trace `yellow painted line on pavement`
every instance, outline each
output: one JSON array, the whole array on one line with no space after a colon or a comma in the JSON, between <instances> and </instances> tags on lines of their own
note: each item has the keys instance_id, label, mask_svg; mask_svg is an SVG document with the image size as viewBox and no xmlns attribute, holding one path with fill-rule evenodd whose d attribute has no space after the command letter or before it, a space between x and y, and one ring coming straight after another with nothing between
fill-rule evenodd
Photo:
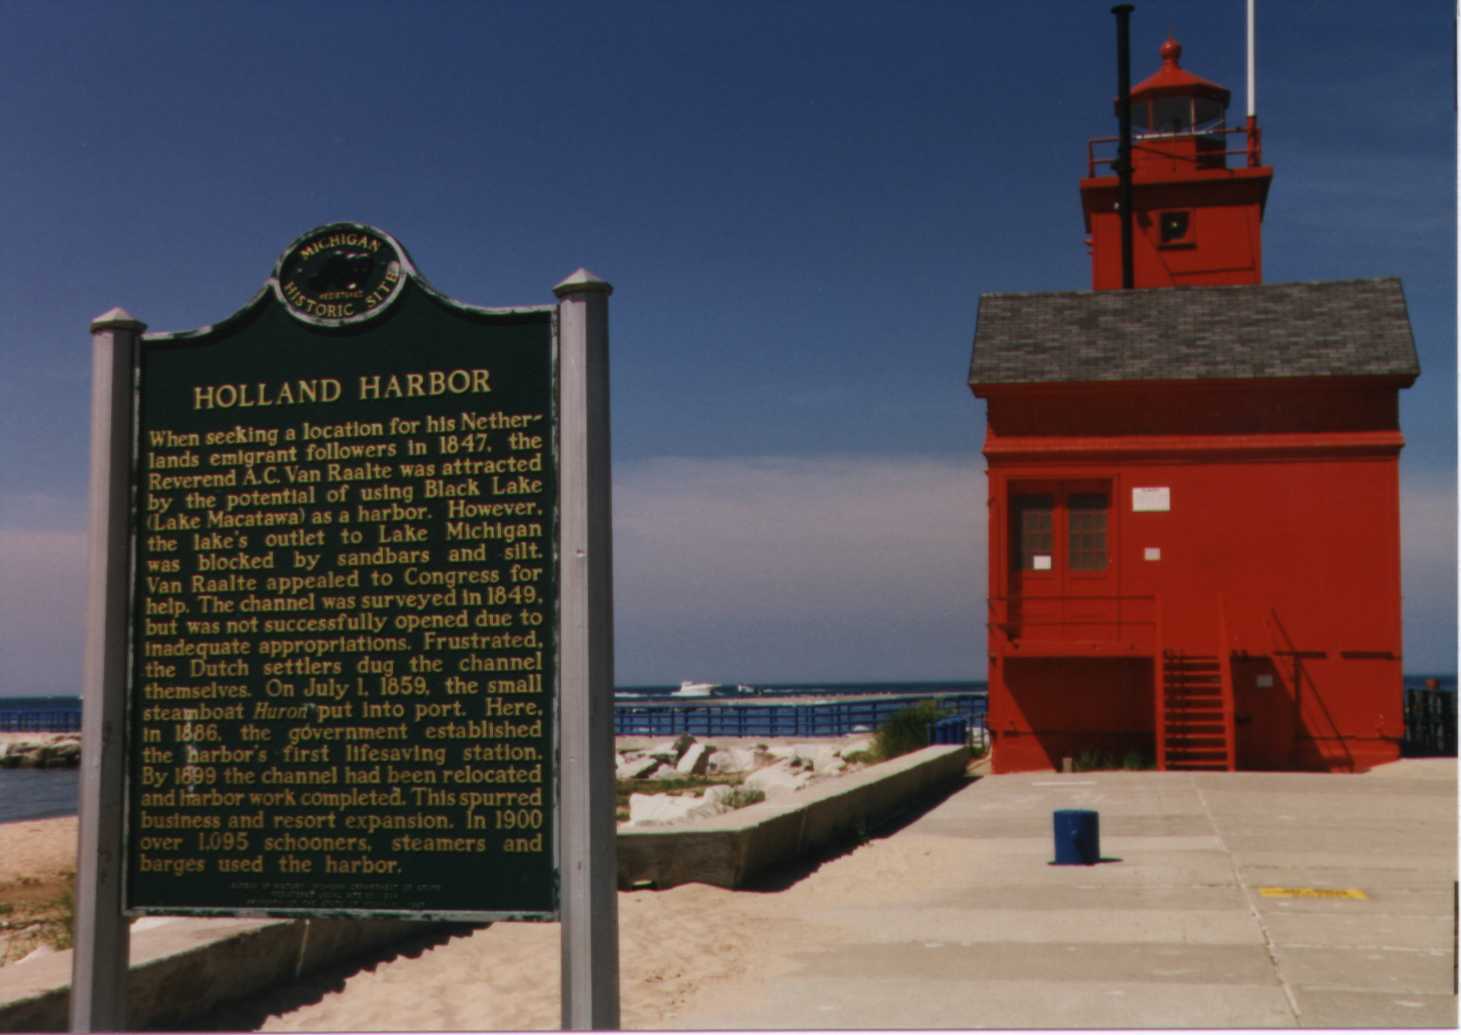
<instances>
[{"instance_id":1,"label":"yellow painted line on pavement","mask_svg":"<svg viewBox=\"0 0 1461 1035\"><path fill-rule=\"evenodd\" d=\"M1258 888L1260 896L1272 898L1286 897L1305 898L1331 898L1361 900L1368 900L1368 896L1363 890L1355 888L1325 888L1264 886Z\"/></svg>"}]
</instances>

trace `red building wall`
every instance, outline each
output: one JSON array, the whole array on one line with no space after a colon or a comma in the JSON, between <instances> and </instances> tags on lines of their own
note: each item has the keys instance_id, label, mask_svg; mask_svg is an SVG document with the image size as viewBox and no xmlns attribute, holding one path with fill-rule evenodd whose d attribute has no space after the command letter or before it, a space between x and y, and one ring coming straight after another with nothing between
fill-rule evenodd
<instances>
[{"instance_id":1,"label":"red building wall","mask_svg":"<svg viewBox=\"0 0 1461 1035\"><path fill-rule=\"evenodd\" d=\"M1401 446L1394 385L1247 384L1243 385L1106 385L990 390L988 433L991 597L1011 587L1010 499L1029 486L1107 486L1109 563L1106 572L1069 572L1058 548L1048 582L1054 592L1159 598L1161 648L1208 655L1220 654L1218 600L1224 600L1235 702L1237 759L1240 768L1361 770L1396 757L1402 732L1398 453ZM1140 601L1130 600L1121 616L1078 601L1049 605L1065 617L1091 620L1057 635L1090 635L1134 638L1138 648L1125 656L1001 657L991 633L990 720L996 772L1052 767L1090 747L1119 755L1135 748L1151 756L1155 713L1152 628ZM1166 489L1170 510L1135 511L1133 489ZM1129 619L1131 627L1108 633L1102 622Z\"/></svg>"},{"instance_id":2,"label":"red building wall","mask_svg":"<svg viewBox=\"0 0 1461 1035\"><path fill-rule=\"evenodd\" d=\"M1134 196L1133 258L1135 285L1146 288L1189 285L1252 284L1262 283L1261 221L1272 169L1224 169L1219 176L1160 183L1140 182ZM1081 180L1082 203L1092 259L1092 289L1109 290L1121 288L1121 221L1116 203L1118 188L1115 176ZM1180 240L1163 243L1160 228L1161 215L1181 212L1187 220L1187 231Z\"/></svg>"}]
</instances>

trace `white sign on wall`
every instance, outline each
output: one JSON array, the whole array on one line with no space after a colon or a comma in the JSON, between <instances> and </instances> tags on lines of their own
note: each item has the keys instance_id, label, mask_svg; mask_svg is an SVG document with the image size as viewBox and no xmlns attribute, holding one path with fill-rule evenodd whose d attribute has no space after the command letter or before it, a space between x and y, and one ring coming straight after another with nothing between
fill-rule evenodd
<instances>
[{"instance_id":1,"label":"white sign on wall","mask_svg":"<svg viewBox=\"0 0 1461 1035\"><path fill-rule=\"evenodd\" d=\"M1132 512L1166 512L1171 510L1170 497L1170 487L1133 487L1132 492Z\"/></svg>"}]
</instances>

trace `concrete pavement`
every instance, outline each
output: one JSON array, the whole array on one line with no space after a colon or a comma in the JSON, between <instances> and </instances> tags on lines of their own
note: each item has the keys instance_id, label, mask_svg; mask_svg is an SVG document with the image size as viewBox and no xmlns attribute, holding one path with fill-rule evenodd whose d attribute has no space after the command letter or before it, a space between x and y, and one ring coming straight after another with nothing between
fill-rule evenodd
<instances>
[{"instance_id":1,"label":"concrete pavement","mask_svg":"<svg viewBox=\"0 0 1461 1035\"><path fill-rule=\"evenodd\" d=\"M712 989L666 1023L681 1029L1303 1027L1455 1027L1456 764L1454 760L1406 760L1363 775L1228 773L1049 773L988 777L964 789L869 851L913 853L917 870L892 864L878 898L832 896L806 923L816 936L785 950L773 951L739 982ZM1061 807L1099 811L1102 864L1054 867L1051 813Z\"/></svg>"}]
</instances>

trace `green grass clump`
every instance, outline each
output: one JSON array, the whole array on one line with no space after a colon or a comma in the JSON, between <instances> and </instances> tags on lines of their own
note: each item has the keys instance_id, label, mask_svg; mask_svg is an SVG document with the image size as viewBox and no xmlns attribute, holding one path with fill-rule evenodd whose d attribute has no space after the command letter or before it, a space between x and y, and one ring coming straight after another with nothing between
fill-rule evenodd
<instances>
[{"instance_id":1,"label":"green grass clump","mask_svg":"<svg viewBox=\"0 0 1461 1035\"><path fill-rule=\"evenodd\" d=\"M1094 748L1085 748L1073 758L1073 769L1077 772L1086 772L1102 770L1148 770L1154 768L1154 761L1144 752L1133 749L1119 756L1113 751Z\"/></svg>"},{"instance_id":2,"label":"green grass clump","mask_svg":"<svg viewBox=\"0 0 1461 1035\"><path fill-rule=\"evenodd\" d=\"M736 786L724 800L724 803L730 811L765 801L766 794L762 789L753 787Z\"/></svg>"},{"instance_id":3,"label":"green grass clump","mask_svg":"<svg viewBox=\"0 0 1461 1035\"><path fill-rule=\"evenodd\" d=\"M891 759L928 746L929 742L928 727L931 723L946 717L950 714L932 701L923 701L895 712L877 730L874 741L874 751L881 760Z\"/></svg>"},{"instance_id":4,"label":"green grass clump","mask_svg":"<svg viewBox=\"0 0 1461 1035\"><path fill-rule=\"evenodd\" d=\"M686 794L698 794L714 784L730 784L738 787L742 779L739 773L709 776L685 775L667 779L616 780L616 818L621 821L627 820L629 815L629 797L634 793L681 795Z\"/></svg>"}]
</instances>

